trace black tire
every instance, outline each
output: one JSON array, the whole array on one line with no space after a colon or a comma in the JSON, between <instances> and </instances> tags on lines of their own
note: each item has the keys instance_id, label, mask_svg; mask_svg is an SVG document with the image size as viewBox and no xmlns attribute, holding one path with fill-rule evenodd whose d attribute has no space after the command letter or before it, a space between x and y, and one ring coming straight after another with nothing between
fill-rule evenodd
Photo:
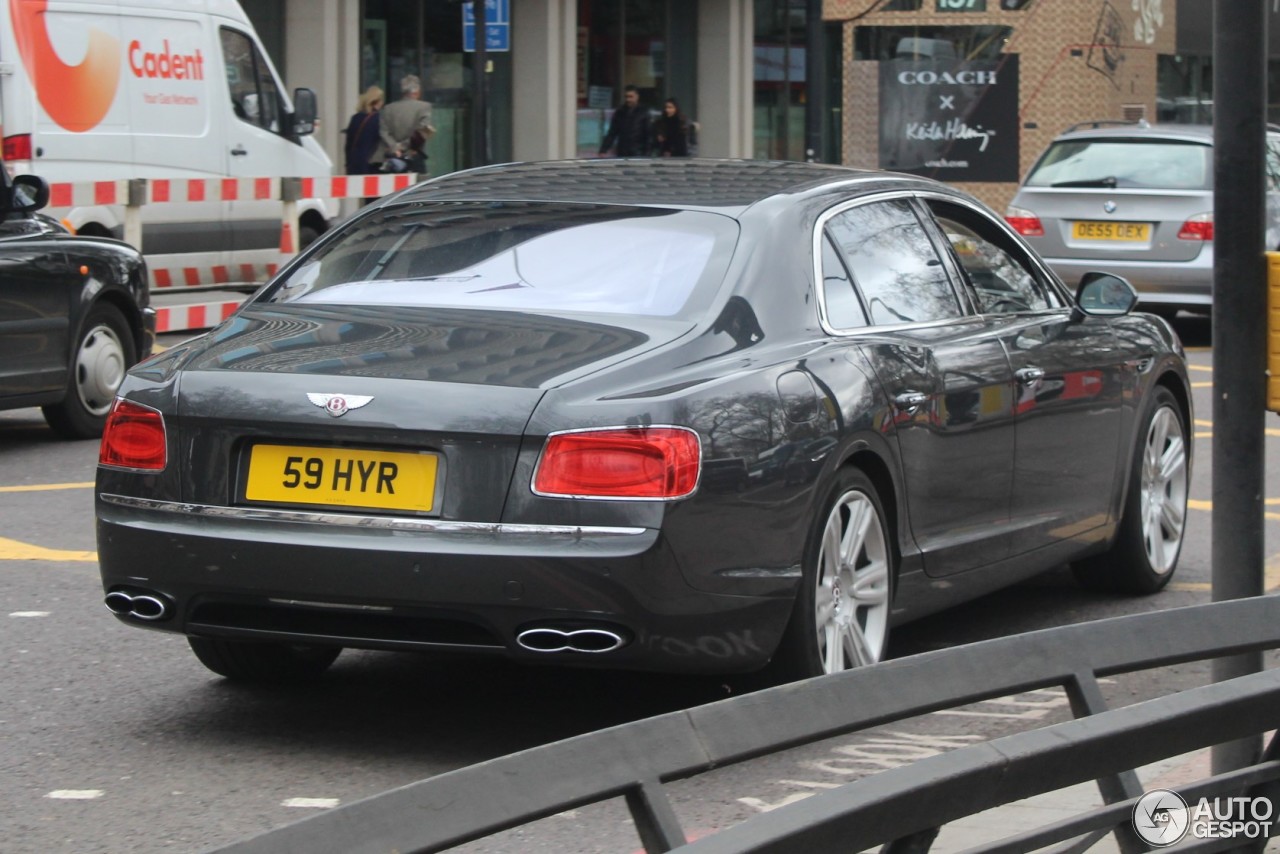
<instances>
[{"instance_id":1,"label":"black tire","mask_svg":"<svg viewBox=\"0 0 1280 854\"><path fill-rule=\"evenodd\" d=\"M1166 387L1155 386L1139 423L1138 443L1130 470L1124 511L1115 540L1107 552L1075 563L1072 568L1078 583L1090 590L1150 595L1163 588L1173 576L1184 537L1189 483L1186 454L1188 433L1183 413L1174 396Z\"/></svg>"},{"instance_id":2,"label":"black tire","mask_svg":"<svg viewBox=\"0 0 1280 854\"><path fill-rule=\"evenodd\" d=\"M773 682L791 681L830 673L883 660L887 651L891 596L896 559L886 515L879 494L867 475L853 467L840 470L811 528L804 552L803 575L790 620L768 672ZM852 559L829 559L831 536L836 532ZM861 535L847 536L855 526L862 529ZM833 600L828 611L822 599Z\"/></svg>"},{"instance_id":3,"label":"black tire","mask_svg":"<svg viewBox=\"0 0 1280 854\"><path fill-rule=\"evenodd\" d=\"M299 229L299 251L307 248L320 237L321 231L312 225L306 224L300 224Z\"/></svg>"},{"instance_id":4,"label":"black tire","mask_svg":"<svg viewBox=\"0 0 1280 854\"><path fill-rule=\"evenodd\" d=\"M64 438L75 439L95 438L101 435L106 418L125 373L137 360L136 347L128 324L118 308L108 303L100 303L91 309L77 334L76 345L72 354L65 397L61 402L43 407L44 417L55 433Z\"/></svg>"},{"instance_id":5,"label":"black tire","mask_svg":"<svg viewBox=\"0 0 1280 854\"><path fill-rule=\"evenodd\" d=\"M256 683L270 683L299 681L317 677L330 667L342 651L340 647L320 647L267 642L229 640L218 638L188 637L189 644L196 657L211 671L232 680Z\"/></svg>"}]
</instances>

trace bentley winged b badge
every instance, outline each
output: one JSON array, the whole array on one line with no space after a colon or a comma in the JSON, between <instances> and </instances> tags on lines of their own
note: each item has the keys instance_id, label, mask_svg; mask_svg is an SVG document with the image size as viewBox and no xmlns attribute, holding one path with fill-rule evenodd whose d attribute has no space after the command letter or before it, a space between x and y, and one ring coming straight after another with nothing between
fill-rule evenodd
<instances>
[{"instance_id":1,"label":"bentley winged b badge","mask_svg":"<svg viewBox=\"0 0 1280 854\"><path fill-rule=\"evenodd\" d=\"M316 406L325 409L332 417L339 417L351 410L361 408L373 400L373 396L358 395L307 393L308 400Z\"/></svg>"}]
</instances>

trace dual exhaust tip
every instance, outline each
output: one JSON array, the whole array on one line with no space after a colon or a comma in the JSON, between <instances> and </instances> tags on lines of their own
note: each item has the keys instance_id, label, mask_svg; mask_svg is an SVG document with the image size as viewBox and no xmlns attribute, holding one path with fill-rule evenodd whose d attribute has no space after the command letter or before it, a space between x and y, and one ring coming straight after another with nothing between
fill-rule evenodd
<instances>
[{"instance_id":1,"label":"dual exhaust tip","mask_svg":"<svg viewBox=\"0 0 1280 854\"><path fill-rule=\"evenodd\" d=\"M630 641L630 637L621 630L600 626L570 628L546 625L537 625L517 632L516 641L521 648L535 653L558 653L571 652L595 654L609 653L620 649Z\"/></svg>"},{"instance_id":2,"label":"dual exhaust tip","mask_svg":"<svg viewBox=\"0 0 1280 854\"><path fill-rule=\"evenodd\" d=\"M539 653L559 653L570 652L601 654L616 651L629 643L630 637L622 630L601 626L567 628L548 625L538 625L518 631L516 638L518 645L528 651ZM161 593L116 589L105 595L104 604L115 615L150 622L161 621L171 616L172 608L170 601Z\"/></svg>"},{"instance_id":3,"label":"dual exhaust tip","mask_svg":"<svg viewBox=\"0 0 1280 854\"><path fill-rule=\"evenodd\" d=\"M105 596L104 603L113 614L123 617L130 617L148 622L164 620L171 615L171 603L163 594L141 591L131 591L118 589L110 592Z\"/></svg>"}]
</instances>

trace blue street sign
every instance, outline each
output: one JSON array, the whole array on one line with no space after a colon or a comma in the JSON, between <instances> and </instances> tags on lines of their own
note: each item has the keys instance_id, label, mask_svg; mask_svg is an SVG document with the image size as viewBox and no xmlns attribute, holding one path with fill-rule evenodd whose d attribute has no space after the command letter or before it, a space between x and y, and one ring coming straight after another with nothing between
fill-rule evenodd
<instances>
[{"instance_id":1,"label":"blue street sign","mask_svg":"<svg viewBox=\"0 0 1280 854\"><path fill-rule=\"evenodd\" d=\"M510 0L485 0L485 51L510 52ZM463 6L463 46L465 52L475 52L475 16L472 2L465 2Z\"/></svg>"}]
</instances>

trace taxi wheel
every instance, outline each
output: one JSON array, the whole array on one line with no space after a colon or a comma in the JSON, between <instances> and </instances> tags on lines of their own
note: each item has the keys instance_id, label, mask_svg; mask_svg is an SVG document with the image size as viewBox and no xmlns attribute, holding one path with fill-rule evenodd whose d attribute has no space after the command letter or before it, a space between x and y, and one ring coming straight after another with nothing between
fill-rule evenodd
<instances>
[{"instance_id":1,"label":"taxi wheel","mask_svg":"<svg viewBox=\"0 0 1280 854\"><path fill-rule=\"evenodd\" d=\"M770 667L777 682L823 675L878 662L886 656L889 631L890 594L894 569L894 554L889 526L876 488L863 472L850 467L840 472L820 515L816 518L806 547L803 576L795 606L781 645Z\"/></svg>"},{"instance_id":2,"label":"taxi wheel","mask_svg":"<svg viewBox=\"0 0 1280 854\"><path fill-rule=\"evenodd\" d=\"M1131 471L1124 512L1115 541L1108 552L1077 562L1072 568L1078 582L1086 589L1141 594L1154 593L1164 587L1173 576L1184 537L1189 487L1187 448L1187 431L1182 412L1172 393L1161 385L1153 389L1145 413Z\"/></svg>"},{"instance_id":3,"label":"taxi wheel","mask_svg":"<svg viewBox=\"0 0 1280 854\"><path fill-rule=\"evenodd\" d=\"M226 640L218 638L188 637L189 644L196 657L210 670L231 680L260 683L300 680L317 677L328 669L342 651L340 647L320 647L267 642Z\"/></svg>"},{"instance_id":4,"label":"taxi wheel","mask_svg":"<svg viewBox=\"0 0 1280 854\"><path fill-rule=\"evenodd\" d=\"M42 408L45 419L58 436L73 439L95 438L101 435L108 413L127 370L136 360L134 342L125 318L115 306L101 302L90 310L81 329L70 364L66 394L62 402Z\"/></svg>"}]
</instances>

